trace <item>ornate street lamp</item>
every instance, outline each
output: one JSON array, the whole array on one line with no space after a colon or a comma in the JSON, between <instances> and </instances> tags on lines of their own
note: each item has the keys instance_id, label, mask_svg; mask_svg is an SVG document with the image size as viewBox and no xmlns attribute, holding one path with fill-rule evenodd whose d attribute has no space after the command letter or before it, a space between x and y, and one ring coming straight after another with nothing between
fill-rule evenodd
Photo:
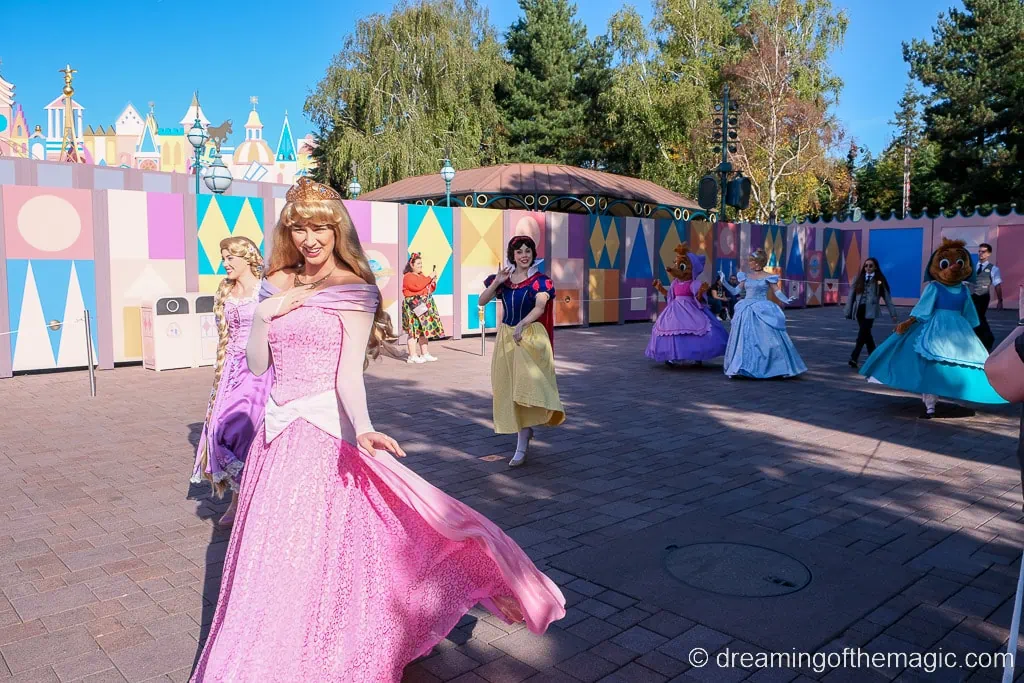
<instances>
[{"instance_id":1,"label":"ornate street lamp","mask_svg":"<svg viewBox=\"0 0 1024 683\"><path fill-rule=\"evenodd\" d=\"M215 157L214 162L209 166L204 177L204 181L209 189L214 193L219 195L223 193L231 186L233 178L230 171L224 164L219 153Z\"/></svg>"},{"instance_id":2,"label":"ornate street lamp","mask_svg":"<svg viewBox=\"0 0 1024 683\"><path fill-rule=\"evenodd\" d=\"M362 188L356 177L356 170L354 162L352 165L352 178L348 186L348 190L351 200L357 200Z\"/></svg>"},{"instance_id":3,"label":"ornate street lamp","mask_svg":"<svg viewBox=\"0 0 1024 683\"><path fill-rule=\"evenodd\" d=\"M444 158L443 166L440 172L441 176L445 183L446 189L446 206L450 208L450 191L451 185L456 173L455 169L452 167L449 158Z\"/></svg>"},{"instance_id":4,"label":"ornate street lamp","mask_svg":"<svg viewBox=\"0 0 1024 683\"><path fill-rule=\"evenodd\" d=\"M209 137L204 129L198 116L198 107L197 110L197 115L194 123L187 135L188 140L194 149L194 171L196 178L196 194L200 194L201 156Z\"/></svg>"}]
</instances>

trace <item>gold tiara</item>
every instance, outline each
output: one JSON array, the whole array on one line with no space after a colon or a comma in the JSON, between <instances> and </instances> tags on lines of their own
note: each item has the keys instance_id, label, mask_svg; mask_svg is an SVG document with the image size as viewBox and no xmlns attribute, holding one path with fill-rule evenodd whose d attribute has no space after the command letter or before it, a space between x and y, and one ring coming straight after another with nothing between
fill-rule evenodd
<instances>
[{"instance_id":1,"label":"gold tiara","mask_svg":"<svg viewBox=\"0 0 1024 683\"><path fill-rule=\"evenodd\" d=\"M288 191L285 199L289 202L308 202L341 200L342 198L338 192L328 186L318 183L307 178L300 178Z\"/></svg>"}]
</instances>

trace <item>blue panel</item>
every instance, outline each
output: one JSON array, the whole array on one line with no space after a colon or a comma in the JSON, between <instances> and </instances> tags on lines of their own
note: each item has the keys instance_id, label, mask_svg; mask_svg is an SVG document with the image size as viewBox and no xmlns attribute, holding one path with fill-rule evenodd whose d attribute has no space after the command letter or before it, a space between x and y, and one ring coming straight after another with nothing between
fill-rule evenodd
<instances>
[{"instance_id":1,"label":"blue panel","mask_svg":"<svg viewBox=\"0 0 1024 683\"><path fill-rule=\"evenodd\" d=\"M641 224L637 230L632 251L628 263L626 278L631 279L645 279L649 280L653 278L653 271L649 259L645 233Z\"/></svg>"},{"instance_id":2,"label":"blue panel","mask_svg":"<svg viewBox=\"0 0 1024 683\"><path fill-rule=\"evenodd\" d=\"M900 229L871 229L869 239L870 256L877 259L886 278L890 284L893 296L899 298L916 298L920 296L922 287L922 250L923 228L904 228Z\"/></svg>"},{"instance_id":3,"label":"blue panel","mask_svg":"<svg viewBox=\"0 0 1024 683\"><path fill-rule=\"evenodd\" d=\"M7 276L9 311L9 330L18 330L19 325L26 278L29 261L20 259L9 259L7 263ZM17 332L9 335L12 359L16 345Z\"/></svg>"},{"instance_id":4,"label":"blue panel","mask_svg":"<svg viewBox=\"0 0 1024 683\"><path fill-rule=\"evenodd\" d=\"M63 321L67 300L72 260L48 260L34 259L31 264L39 297L45 321L56 320ZM62 329L48 331L54 359L57 357ZM74 313L75 319L81 317Z\"/></svg>"},{"instance_id":5,"label":"blue panel","mask_svg":"<svg viewBox=\"0 0 1024 683\"><path fill-rule=\"evenodd\" d=\"M467 310L472 312L467 317L468 329L473 330L479 329L479 316L477 312L478 308L479 294L469 294L467 297ZM494 299L484 307L484 322L485 328L494 328L497 324L496 313L497 307Z\"/></svg>"},{"instance_id":6,"label":"blue panel","mask_svg":"<svg viewBox=\"0 0 1024 683\"><path fill-rule=\"evenodd\" d=\"M91 331L94 353L98 354L98 347L97 330L98 326L96 302L95 273L95 262L90 260L76 260L74 264L78 276L80 289L86 309L90 312L92 323Z\"/></svg>"},{"instance_id":7,"label":"blue panel","mask_svg":"<svg viewBox=\"0 0 1024 683\"><path fill-rule=\"evenodd\" d=\"M209 261L204 248L200 244L198 251L198 273L201 275L213 275L217 274L217 271ZM218 269L222 269L224 265L220 262L218 262Z\"/></svg>"},{"instance_id":8,"label":"blue panel","mask_svg":"<svg viewBox=\"0 0 1024 683\"><path fill-rule=\"evenodd\" d=\"M198 226L201 226L214 195L206 194L200 194L196 197L197 201L197 214Z\"/></svg>"},{"instance_id":9,"label":"blue panel","mask_svg":"<svg viewBox=\"0 0 1024 683\"><path fill-rule=\"evenodd\" d=\"M804 274L803 262L804 256L801 250L799 235L793 235L792 244L789 255L787 255L785 273L789 278L802 277Z\"/></svg>"},{"instance_id":10,"label":"blue panel","mask_svg":"<svg viewBox=\"0 0 1024 683\"><path fill-rule=\"evenodd\" d=\"M217 196L217 204L223 216L229 232L233 233L239 217L242 211L244 204L249 199L244 197L224 196ZM260 213L256 213L257 217Z\"/></svg>"}]
</instances>

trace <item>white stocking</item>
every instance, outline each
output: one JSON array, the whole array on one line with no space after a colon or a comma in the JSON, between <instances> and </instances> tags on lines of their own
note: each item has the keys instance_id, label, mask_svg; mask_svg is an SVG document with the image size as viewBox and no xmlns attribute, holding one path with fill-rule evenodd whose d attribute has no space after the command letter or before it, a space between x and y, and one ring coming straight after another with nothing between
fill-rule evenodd
<instances>
[{"instance_id":1,"label":"white stocking","mask_svg":"<svg viewBox=\"0 0 1024 683\"><path fill-rule=\"evenodd\" d=\"M530 428L520 429L517 435L517 446L516 450L520 452L525 452L529 444L532 430Z\"/></svg>"},{"instance_id":2,"label":"white stocking","mask_svg":"<svg viewBox=\"0 0 1024 683\"><path fill-rule=\"evenodd\" d=\"M925 405L927 413L934 413L935 411L937 396L932 394L922 394L922 399Z\"/></svg>"}]
</instances>

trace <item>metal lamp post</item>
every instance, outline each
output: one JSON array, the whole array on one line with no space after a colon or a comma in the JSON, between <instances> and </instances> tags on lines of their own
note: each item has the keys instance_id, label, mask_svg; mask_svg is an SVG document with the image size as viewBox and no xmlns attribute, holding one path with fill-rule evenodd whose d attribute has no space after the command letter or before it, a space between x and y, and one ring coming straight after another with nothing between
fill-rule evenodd
<instances>
[{"instance_id":1,"label":"metal lamp post","mask_svg":"<svg viewBox=\"0 0 1024 683\"><path fill-rule=\"evenodd\" d=\"M187 135L187 139L194 148L195 161L194 162L194 171L196 178L196 195L200 194L200 186L201 156L209 137L202 125L197 113L195 121Z\"/></svg>"},{"instance_id":2,"label":"metal lamp post","mask_svg":"<svg viewBox=\"0 0 1024 683\"><path fill-rule=\"evenodd\" d=\"M361 192L361 184L357 181L355 164L353 163L351 168L352 178L348 186L348 191L351 199L356 200Z\"/></svg>"},{"instance_id":3,"label":"metal lamp post","mask_svg":"<svg viewBox=\"0 0 1024 683\"><path fill-rule=\"evenodd\" d=\"M445 157L443 166L440 172L441 176L445 183L446 191L446 207L450 207L450 191L451 185L456 173L455 169L452 167L449 159Z\"/></svg>"},{"instance_id":4,"label":"metal lamp post","mask_svg":"<svg viewBox=\"0 0 1024 683\"><path fill-rule=\"evenodd\" d=\"M222 194L229 188L233 180L230 170L224 164L219 153L218 153L213 163L208 167L207 172L204 177L204 181L209 189L216 194Z\"/></svg>"}]
</instances>

